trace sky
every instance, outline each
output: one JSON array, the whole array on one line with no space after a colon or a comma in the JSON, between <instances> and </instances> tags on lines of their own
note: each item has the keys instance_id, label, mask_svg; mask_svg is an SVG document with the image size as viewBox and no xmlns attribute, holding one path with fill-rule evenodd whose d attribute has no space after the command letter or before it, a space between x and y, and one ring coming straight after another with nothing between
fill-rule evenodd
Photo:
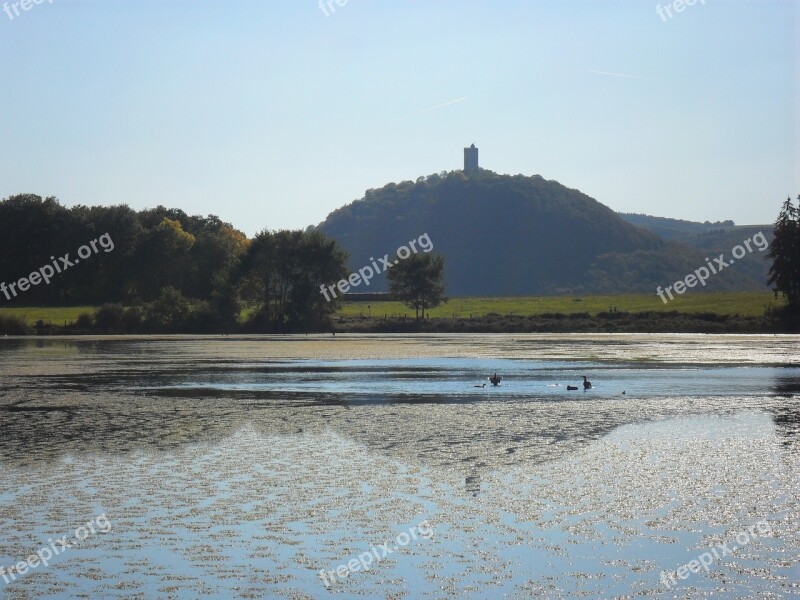
<instances>
[{"instance_id":1,"label":"sky","mask_svg":"<svg viewBox=\"0 0 800 600\"><path fill-rule=\"evenodd\" d=\"M214 214L250 235L264 229L301 228L318 224L332 211L385 184L463 167L463 147L476 143L482 167L504 174L540 175L586 193L615 210L702 221L733 220L740 224L773 223L783 199L800 195L800 4L794 0L697 0L692 6L647 0L338 0L256 0L41 0L24 8L0 2L0 199L20 192L57 197L65 206L126 204L136 209L165 205L194 214Z\"/></svg>"}]
</instances>

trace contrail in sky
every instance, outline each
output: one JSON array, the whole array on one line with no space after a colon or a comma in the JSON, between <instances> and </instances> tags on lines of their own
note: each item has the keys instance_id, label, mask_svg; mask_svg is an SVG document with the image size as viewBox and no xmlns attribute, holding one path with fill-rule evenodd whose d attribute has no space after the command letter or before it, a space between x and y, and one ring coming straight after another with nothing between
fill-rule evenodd
<instances>
[{"instance_id":1,"label":"contrail in sky","mask_svg":"<svg viewBox=\"0 0 800 600\"><path fill-rule=\"evenodd\" d=\"M611 76L636 79L654 81L662 82L664 80L645 77L642 77L624 74L602 71L590 70L587 72L595 74Z\"/></svg>"},{"instance_id":2,"label":"contrail in sky","mask_svg":"<svg viewBox=\"0 0 800 600\"><path fill-rule=\"evenodd\" d=\"M468 99L468 97L462 97L432 107L426 108L417 112L412 113L402 118L407 118L440 109L447 106L462 102Z\"/></svg>"}]
</instances>

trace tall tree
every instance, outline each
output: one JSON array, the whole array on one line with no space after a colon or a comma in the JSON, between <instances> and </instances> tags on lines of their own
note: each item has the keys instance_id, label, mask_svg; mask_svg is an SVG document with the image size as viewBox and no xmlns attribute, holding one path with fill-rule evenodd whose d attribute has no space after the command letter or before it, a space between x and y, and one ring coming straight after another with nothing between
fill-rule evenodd
<instances>
[{"instance_id":1,"label":"tall tree","mask_svg":"<svg viewBox=\"0 0 800 600\"><path fill-rule=\"evenodd\" d=\"M390 292L400 298L406 306L415 310L417 319L425 315L426 310L434 308L447 301L443 282L444 270L444 257L430 254L415 254L395 265L387 272Z\"/></svg>"},{"instance_id":2,"label":"tall tree","mask_svg":"<svg viewBox=\"0 0 800 600\"><path fill-rule=\"evenodd\" d=\"M139 241L135 267L139 272L137 293L147 300L158 298L163 288L171 286L181 291L185 289L185 283L190 272L191 258L190 252L196 241L196 237L184 229L180 220L164 217L158 225L148 230Z\"/></svg>"},{"instance_id":3,"label":"tall tree","mask_svg":"<svg viewBox=\"0 0 800 600\"><path fill-rule=\"evenodd\" d=\"M326 302L319 291L321 285L337 281L347 275L346 264L347 255L336 243L317 231L284 231L272 232L264 230L256 236L243 256L239 272L239 286L244 299L255 303L258 307L258 319L260 326L279 331L287 329L304 329L312 325L324 323L336 308L336 302Z\"/></svg>"},{"instance_id":4,"label":"tall tree","mask_svg":"<svg viewBox=\"0 0 800 600\"><path fill-rule=\"evenodd\" d=\"M800 210L792 204L790 197L783 204L774 229L775 236L773 242L768 251L768 256L773 261L769 273L768 284L772 285L774 290L783 294L792 312L796 311L800 302Z\"/></svg>"}]
</instances>

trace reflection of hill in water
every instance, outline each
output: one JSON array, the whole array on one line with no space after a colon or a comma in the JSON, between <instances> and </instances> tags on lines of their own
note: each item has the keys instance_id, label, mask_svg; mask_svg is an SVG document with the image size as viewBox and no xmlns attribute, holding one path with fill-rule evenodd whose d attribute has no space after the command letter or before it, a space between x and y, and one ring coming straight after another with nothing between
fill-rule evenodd
<instances>
[{"instance_id":1,"label":"reflection of hill in water","mask_svg":"<svg viewBox=\"0 0 800 600\"><path fill-rule=\"evenodd\" d=\"M369 451L410 463L444 467L464 473L466 491L479 493L481 474L505 466L546 462L570 453L623 424L692 414L771 410L780 431L786 435L785 444L796 444L798 417L781 398L709 399L705 401L673 399L580 400L557 402L532 402L513 400L499 402L439 403L387 402L350 405L333 396L252 399L242 392L215 393L203 398L134 394L123 389L112 390L106 383L95 384L91 376L57 377L57 385L47 387L28 380L0 399L4 433L0 440L0 454L8 460L24 463L89 452L124 453L136 449L173 450L185 444L216 442L248 424L267 436L332 431L366 446Z\"/></svg>"},{"instance_id":2,"label":"reflection of hill in water","mask_svg":"<svg viewBox=\"0 0 800 600\"><path fill-rule=\"evenodd\" d=\"M316 575L426 519L436 532L335 591L347 596L378 597L463 597L485 592L492 597L623 597L635 588L644 596L664 596L658 577L763 518L771 521L775 536L753 541L733 559L715 563L710 584L738 597L791 595L796 569L798 490L797 398L791 396L795 369L774 369L783 376L765 384L764 396L706 398L697 393L691 396L614 397L586 394L560 398L501 395L350 397L346 394L174 388L175 382L215 379L226 371L292 368L286 363L266 362L265 354L303 355L306 344L241 346L177 341L140 344L24 345L12 353L0 342L0 496L5 524L0 564L28 555L46 536L71 532L79 515L101 506L113 523L112 534L91 539L62 562L16 586L27 597L107 597L114 592L143 598L177 589L183 597L309 597L325 593ZM651 340L627 345L614 335L619 348L596 342L595 354L617 352L593 373L612 373L623 361L655 351ZM661 349L682 364L691 352L692 337ZM662 362L647 368L663 385L683 375ZM690 598L712 594L699 575L680 589ZM702 337L704 364L713 356L707 348L735 338ZM754 356L777 353L771 339L750 349ZM476 344L454 343L442 353L475 352ZM428 340L412 349L418 356L432 349ZM727 352L740 356L751 337Z\"/></svg>"},{"instance_id":3,"label":"reflection of hill in water","mask_svg":"<svg viewBox=\"0 0 800 600\"><path fill-rule=\"evenodd\" d=\"M763 396L746 398L660 397L656 398L577 396L554 399L476 395L452 396L353 396L331 393L293 393L228 389L188 389L168 387L172 382L197 380L212 373L241 372L282 369L280 362L265 362L264 354L301 356L311 348L349 352L348 359L407 344L406 354L479 355L487 345L503 349L496 354L514 357L538 345L561 357L561 339L495 335L488 339L468 337L370 340L331 345L328 340L305 342L299 337L281 347L276 341L253 340L228 342L174 338L167 341L120 342L20 341L5 340L0 343L0 411L4 435L0 436L0 454L5 460L22 463L90 452L127 452L136 449L172 450L184 444L215 442L248 424L267 436L332 431L366 446L367 450L410 463L446 467L462 473L467 491L478 493L482 475L504 466L540 463L558 458L604 436L622 424L694 414L729 414L746 409L771 411L787 446L797 444L798 414L794 397L800 385L792 376L781 377ZM653 337L614 336L608 345L594 341L594 354L612 353L630 360L638 353L652 353ZM732 346L721 350L716 336L702 336L702 351L707 361L717 354L737 355L736 336L719 338ZM744 342L756 353L780 360L782 348L791 353L791 342L767 339L758 348L751 337ZM663 351L687 360L697 339L684 336ZM572 348L589 348L590 340L575 335L569 339Z\"/></svg>"}]
</instances>

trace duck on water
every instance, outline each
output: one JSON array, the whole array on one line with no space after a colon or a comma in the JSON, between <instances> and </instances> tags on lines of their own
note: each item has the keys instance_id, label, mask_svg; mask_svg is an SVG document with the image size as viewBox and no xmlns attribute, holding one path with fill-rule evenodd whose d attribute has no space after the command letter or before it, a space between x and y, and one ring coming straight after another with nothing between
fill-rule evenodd
<instances>
[{"instance_id":1,"label":"duck on water","mask_svg":"<svg viewBox=\"0 0 800 600\"><path fill-rule=\"evenodd\" d=\"M496 372L487 379L492 383L493 386L498 386L502 380L502 378L498 376ZM583 389L586 390L592 389L592 385L585 375L583 377ZM567 385L567 391L575 391L579 389L577 386ZM485 387L486 383L482 385L475 385L476 388Z\"/></svg>"},{"instance_id":2,"label":"duck on water","mask_svg":"<svg viewBox=\"0 0 800 600\"><path fill-rule=\"evenodd\" d=\"M586 376L583 376L583 388L584 390L588 390L592 388L592 384L591 383L587 378ZM568 391L575 391L579 389L577 386L568 385L567 388Z\"/></svg>"}]
</instances>

